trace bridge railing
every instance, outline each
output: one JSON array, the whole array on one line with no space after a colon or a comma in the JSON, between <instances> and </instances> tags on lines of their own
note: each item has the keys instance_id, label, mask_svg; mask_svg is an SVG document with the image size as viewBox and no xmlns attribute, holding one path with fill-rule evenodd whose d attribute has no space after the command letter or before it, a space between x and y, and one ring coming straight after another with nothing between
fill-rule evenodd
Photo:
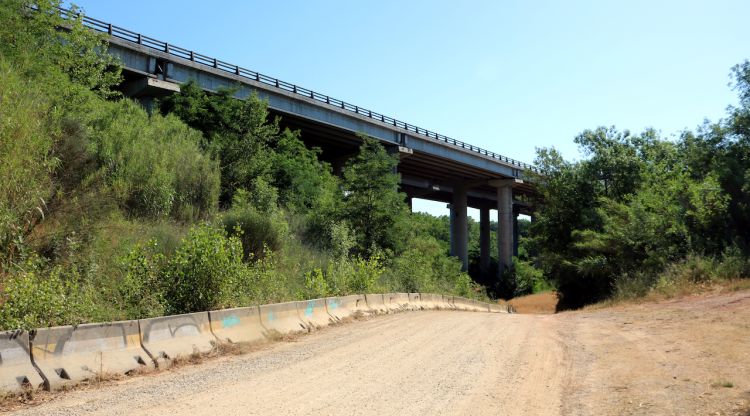
<instances>
[{"instance_id":1,"label":"bridge railing","mask_svg":"<svg viewBox=\"0 0 750 416\"><path fill-rule=\"evenodd\" d=\"M76 13L64 8L60 8L60 14L64 19L80 18L84 26L99 32L105 33L112 37L131 42L199 64L221 70L289 92L303 96L328 105L348 111L442 142L486 156L517 168L537 172L537 168L531 165L417 126L396 119L302 87L226 62L180 47L167 43L91 17Z\"/></svg>"}]
</instances>

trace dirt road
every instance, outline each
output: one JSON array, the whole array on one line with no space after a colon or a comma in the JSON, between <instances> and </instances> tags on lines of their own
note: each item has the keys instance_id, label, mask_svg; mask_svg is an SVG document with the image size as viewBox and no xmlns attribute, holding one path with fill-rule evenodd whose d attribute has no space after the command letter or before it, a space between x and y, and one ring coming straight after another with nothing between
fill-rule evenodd
<instances>
[{"instance_id":1,"label":"dirt road","mask_svg":"<svg viewBox=\"0 0 750 416\"><path fill-rule=\"evenodd\" d=\"M42 405L18 409L14 415L144 415L148 414L223 415L561 415L680 415L691 414L750 415L750 291L727 295L698 297L672 302L549 315L516 315L439 311L412 312L378 317L328 329L288 342L277 343L246 355L225 357L199 364L116 382L110 385L65 393Z\"/></svg>"}]
</instances>

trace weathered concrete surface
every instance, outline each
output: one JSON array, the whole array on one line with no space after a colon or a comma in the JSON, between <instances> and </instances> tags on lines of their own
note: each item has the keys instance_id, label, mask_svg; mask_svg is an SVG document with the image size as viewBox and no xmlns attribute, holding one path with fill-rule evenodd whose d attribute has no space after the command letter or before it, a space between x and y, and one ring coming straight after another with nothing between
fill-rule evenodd
<instances>
[{"instance_id":1,"label":"weathered concrete surface","mask_svg":"<svg viewBox=\"0 0 750 416\"><path fill-rule=\"evenodd\" d=\"M185 314L139 320L142 345L149 355L161 365L168 365L170 361L180 356L187 356L193 353L202 353L210 351L214 348L217 340L211 331L209 318L207 312Z\"/></svg>"},{"instance_id":2,"label":"weathered concrete surface","mask_svg":"<svg viewBox=\"0 0 750 416\"><path fill-rule=\"evenodd\" d=\"M410 309L408 293L383 293L384 302L390 311L398 311L408 309Z\"/></svg>"},{"instance_id":3,"label":"weathered concrete surface","mask_svg":"<svg viewBox=\"0 0 750 416\"><path fill-rule=\"evenodd\" d=\"M209 312L212 332L221 342L238 343L251 343L265 340L263 333L264 330L261 324L258 305L253 307L247 307L227 309Z\"/></svg>"},{"instance_id":4,"label":"weathered concrete surface","mask_svg":"<svg viewBox=\"0 0 750 416\"><path fill-rule=\"evenodd\" d=\"M33 367L30 356L29 335L26 331L12 331L0 332L0 395L3 392L18 392L27 387L36 389L42 386L43 380L36 369Z\"/></svg>"},{"instance_id":5,"label":"weathered concrete surface","mask_svg":"<svg viewBox=\"0 0 750 416\"><path fill-rule=\"evenodd\" d=\"M326 298L326 305L328 313L336 320L340 321L353 316L357 312L363 313L370 312L364 295L352 295Z\"/></svg>"},{"instance_id":6,"label":"weathered concrete surface","mask_svg":"<svg viewBox=\"0 0 750 416\"><path fill-rule=\"evenodd\" d=\"M321 299L306 300L297 302L297 310L300 318L309 329L318 329L328 326L335 318L328 314L326 304L326 298L319 298Z\"/></svg>"},{"instance_id":7,"label":"weathered concrete surface","mask_svg":"<svg viewBox=\"0 0 750 416\"><path fill-rule=\"evenodd\" d=\"M297 302L286 302L277 304L265 305L260 305L260 315L261 323L264 328L264 335L269 338L273 338L275 333L283 335L296 333L307 330L305 323L299 316Z\"/></svg>"},{"instance_id":8,"label":"weathered concrete surface","mask_svg":"<svg viewBox=\"0 0 750 416\"><path fill-rule=\"evenodd\" d=\"M154 364L146 352L141 348L138 321L122 321L100 324L86 324L75 327L66 326L38 329L31 341L33 359L40 370L49 388L56 389L75 382L115 374L122 374L142 368L153 368Z\"/></svg>"},{"instance_id":9,"label":"weathered concrete surface","mask_svg":"<svg viewBox=\"0 0 750 416\"><path fill-rule=\"evenodd\" d=\"M384 295L380 294L366 294L365 297L367 306L372 312L377 313L388 313L389 309L384 300Z\"/></svg>"}]
</instances>

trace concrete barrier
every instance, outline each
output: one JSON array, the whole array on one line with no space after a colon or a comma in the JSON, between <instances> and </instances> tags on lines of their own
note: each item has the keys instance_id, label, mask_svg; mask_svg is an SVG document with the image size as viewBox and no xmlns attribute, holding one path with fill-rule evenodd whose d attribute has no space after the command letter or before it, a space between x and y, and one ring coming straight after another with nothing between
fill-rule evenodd
<instances>
[{"instance_id":1,"label":"concrete barrier","mask_svg":"<svg viewBox=\"0 0 750 416\"><path fill-rule=\"evenodd\" d=\"M466 311L475 311L475 308L471 300L461 297L453 297L453 302L456 307L457 310Z\"/></svg>"},{"instance_id":2,"label":"concrete barrier","mask_svg":"<svg viewBox=\"0 0 750 416\"><path fill-rule=\"evenodd\" d=\"M389 310L385 303L383 294L366 294L365 298L367 306L371 312L376 313L387 313Z\"/></svg>"},{"instance_id":3,"label":"concrete barrier","mask_svg":"<svg viewBox=\"0 0 750 416\"><path fill-rule=\"evenodd\" d=\"M408 293L409 305L410 309L415 310L419 310L424 309L421 298L420 293Z\"/></svg>"},{"instance_id":4,"label":"concrete barrier","mask_svg":"<svg viewBox=\"0 0 750 416\"><path fill-rule=\"evenodd\" d=\"M453 302L453 296L443 295L442 296L442 303L444 308L448 310L454 310L457 308L456 307Z\"/></svg>"},{"instance_id":5,"label":"concrete barrier","mask_svg":"<svg viewBox=\"0 0 750 416\"><path fill-rule=\"evenodd\" d=\"M328 326L331 322L336 320L327 312L326 301L325 297L324 298L316 299L297 302L297 308L300 318L309 329L314 329Z\"/></svg>"},{"instance_id":6,"label":"concrete barrier","mask_svg":"<svg viewBox=\"0 0 750 416\"><path fill-rule=\"evenodd\" d=\"M436 309L447 309L447 305L445 301L444 296L439 294L435 294L434 296L434 300L433 301Z\"/></svg>"},{"instance_id":7,"label":"concrete barrier","mask_svg":"<svg viewBox=\"0 0 750 416\"><path fill-rule=\"evenodd\" d=\"M475 309L476 307L477 311L484 312L490 312L489 308L489 304L479 301L474 301Z\"/></svg>"},{"instance_id":8,"label":"concrete barrier","mask_svg":"<svg viewBox=\"0 0 750 416\"><path fill-rule=\"evenodd\" d=\"M358 313L365 313L369 311L364 295L348 295L350 296L333 297L325 298L328 314L338 321L339 321L352 316Z\"/></svg>"},{"instance_id":9,"label":"concrete barrier","mask_svg":"<svg viewBox=\"0 0 750 416\"><path fill-rule=\"evenodd\" d=\"M264 330L260 320L259 306L249 307L237 308L214 311L209 311L210 326L213 333L220 341L232 343L251 343L266 340L263 334Z\"/></svg>"},{"instance_id":10,"label":"concrete barrier","mask_svg":"<svg viewBox=\"0 0 750 416\"><path fill-rule=\"evenodd\" d=\"M495 303L494 303L490 305L490 311L494 313L508 313L509 311L509 305L503 305Z\"/></svg>"},{"instance_id":11,"label":"concrete barrier","mask_svg":"<svg viewBox=\"0 0 750 416\"><path fill-rule=\"evenodd\" d=\"M25 331L18 330L12 331L0 332L0 395L3 393L17 393L27 388L38 389L44 385L44 381L32 364L30 352L29 334Z\"/></svg>"},{"instance_id":12,"label":"concrete barrier","mask_svg":"<svg viewBox=\"0 0 750 416\"><path fill-rule=\"evenodd\" d=\"M437 305L436 306L435 299L436 295L427 293L420 293L420 297L421 305L422 309L436 309Z\"/></svg>"},{"instance_id":13,"label":"concrete barrier","mask_svg":"<svg viewBox=\"0 0 750 416\"><path fill-rule=\"evenodd\" d=\"M259 306L261 324L265 328L264 336L272 339L277 334L285 335L298 333L303 331L307 331L307 327L300 317L297 310L297 302L282 303Z\"/></svg>"},{"instance_id":14,"label":"concrete barrier","mask_svg":"<svg viewBox=\"0 0 750 416\"><path fill-rule=\"evenodd\" d=\"M124 374L142 368L154 368L154 363L141 346L138 321L122 321L102 324L86 324L75 327L65 326L39 329L30 337L31 355L45 382L45 387L51 390L55 390L68 384L110 374Z\"/></svg>"},{"instance_id":15,"label":"concrete barrier","mask_svg":"<svg viewBox=\"0 0 750 416\"><path fill-rule=\"evenodd\" d=\"M139 320L140 326L141 342L144 348L159 365L168 365L171 361L180 356L186 356L196 353L205 353L210 351L215 347L217 339L211 331L209 316L207 312L185 314Z\"/></svg>"},{"instance_id":16,"label":"concrete barrier","mask_svg":"<svg viewBox=\"0 0 750 416\"><path fill-rule=\"evenodd\" d=\"M409 301L408 294L404 293L388 293L384 294L383 293L384 301L386 305L390 311L399 311L409 309Z\"/></svg>"}]
</instances>

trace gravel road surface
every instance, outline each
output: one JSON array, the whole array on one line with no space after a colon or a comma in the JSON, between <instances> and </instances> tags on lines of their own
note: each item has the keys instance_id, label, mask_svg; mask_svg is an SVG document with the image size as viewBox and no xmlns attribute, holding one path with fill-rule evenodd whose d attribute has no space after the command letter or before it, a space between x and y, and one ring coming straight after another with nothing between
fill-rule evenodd
<instances>
[{"instance_id":1,"label":"gravel road surface","mask_svg":"<svg viewBox=\"0 0 750 416\"><path fill-rule=\"evenodd\" d=\"M197 364L63 393L39 405L16 408L13 415L454 415L606 415L613 414L662 415L707 414L750 416L750 292L648 304L552 315L515 315L446 311L424 311L374 317L312 333L290 342L277 342L244 355L222 357Z\"/></svg>"}]
</instances>

